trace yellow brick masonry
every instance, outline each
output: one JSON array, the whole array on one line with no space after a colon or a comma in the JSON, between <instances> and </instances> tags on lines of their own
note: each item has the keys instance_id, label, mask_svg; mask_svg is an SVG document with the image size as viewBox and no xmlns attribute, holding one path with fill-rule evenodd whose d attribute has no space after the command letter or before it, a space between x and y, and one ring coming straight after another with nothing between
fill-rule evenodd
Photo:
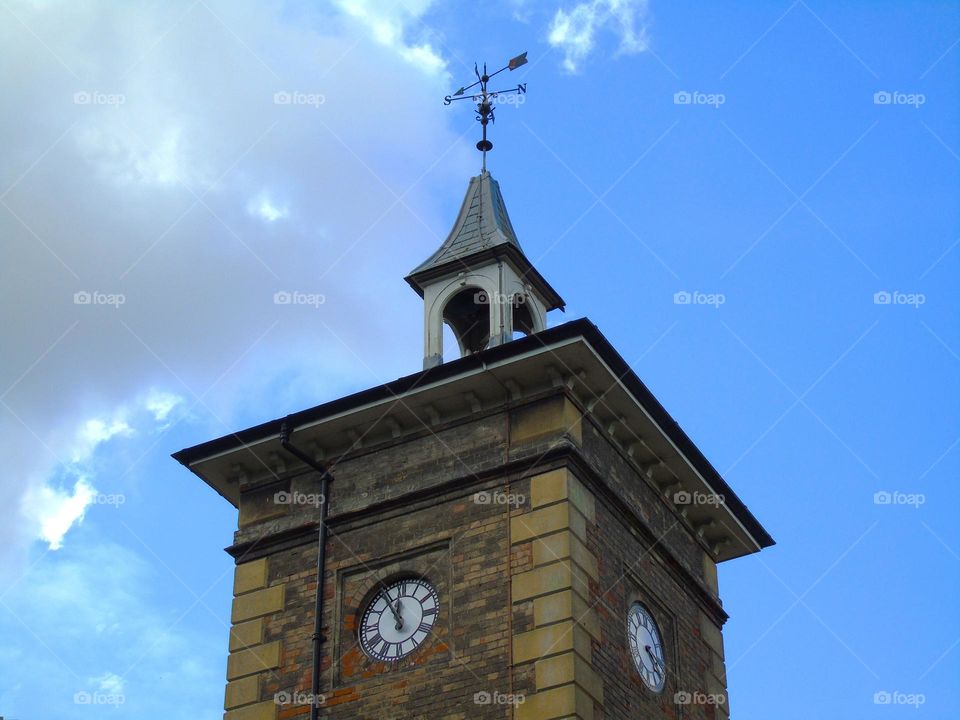
<instances>
[{"instance_id":1,"label":"yellow brick masonry","mask_svg":"<svg viewBox=\"0 0 960 720\"><path fill-rule=\"evenodd\" d=\"M237 564L234 581L234 597L231 616L232 626L230 635L224 720L276 720L278 708L273 700L260 701L262 674L280 666L281 641L264 643L264 617L285 610L285 587L281 585L268 586L268 558Z\"/></svg>"},{"instance_id":2,"label":"yellow brick masonry","mask_svg":"<svg viewBox=\"0 0 960 720\"><path fill-rule=\"evenodd\" d=\"M513 603L533 601L534 629L515 634L512 640L514 667L534 664L536 691L516 707L516 720L550 720L554 718L575 718L593 720L594 706L603 704L603 682L591 666L591 639L601 640L598 618L590 606L589 582L598 578L597 558L586 548L586 527L596 520L594 498L567 469L560 469L534 476L530 482L530 511L511 517L511 540L513 544L529 543L534 566L511 577Z\"/></svg>"}]
</instances>

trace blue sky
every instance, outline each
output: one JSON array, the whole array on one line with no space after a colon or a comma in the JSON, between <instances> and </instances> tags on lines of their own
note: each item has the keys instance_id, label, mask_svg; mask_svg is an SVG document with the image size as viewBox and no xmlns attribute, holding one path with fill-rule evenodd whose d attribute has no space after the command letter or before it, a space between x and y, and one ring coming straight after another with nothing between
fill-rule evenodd
<instances>
[{"instance_id":1,"label":"blue sky","mask_svg":"<svg viewBox=\"0 0 960 720\"><path fill-rule=\"evenodd\" d=\"M479 167L476 125L467 106L443 107L441 97L470 79L474 59L497 65L526 49L531 63L503 80L529 84L523 104L499 108L489 161L527 254L569 304L551 323L587 315L603 331L779 542L774 548L721 567L731 708L735 718L834 716L952 718L959 712L960 534L955 518L960 470L960 334L954 310L960 257L958 223L960 15L951 3L712 3L619 2L343 3L6 3L0 10L0 128L9 141L0 163L1 311L7 336L0 368L0 441L8 458L0 489L8 514L0 531L0 712L5 717L91 718L103 710L76 702L76 693L124 698L112 716L218 717L222 706L232 565L224 552L236 523L233 508L168 457L183 447L418 370L421 360L421 307L401 277L435 249L453 222L469 178ZM317 307L274 305L278 290L323 295Z\"/></svg>"}]
</instances>

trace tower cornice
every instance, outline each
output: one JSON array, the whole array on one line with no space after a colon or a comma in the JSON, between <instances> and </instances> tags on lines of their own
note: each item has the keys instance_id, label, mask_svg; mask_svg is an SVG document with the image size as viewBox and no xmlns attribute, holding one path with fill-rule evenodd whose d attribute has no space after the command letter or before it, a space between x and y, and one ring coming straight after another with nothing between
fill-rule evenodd
<instances>
[{"instance_id":1,"label":"tower cornice","mask_svg":"<svg viewBox=\"0 0 960 720\"><path fill-rule=\"evenodd\" d=\"M685 433L593 324L584 318L502 345L294 414L287 419L298 427L304 441L312 441L328 456L335 457L354 447L358 436L373 444L384 432L396 440L406 432L418 432L458 415L472 416L477 401L491 407L511 402L518 387L524 396L554 386L565 386L581 398L584 415L616 442L685 521L703 530L703 538L719 561L752 553L773 544L772 538ZM279 419L177 452L176 458L234 504L239 503L238 463L259 457L266 465L279 443ZM718 500L689 507L676 498L699 493ZM385 422L388 415L397 423Z\"/></svg>"}]
</instances>

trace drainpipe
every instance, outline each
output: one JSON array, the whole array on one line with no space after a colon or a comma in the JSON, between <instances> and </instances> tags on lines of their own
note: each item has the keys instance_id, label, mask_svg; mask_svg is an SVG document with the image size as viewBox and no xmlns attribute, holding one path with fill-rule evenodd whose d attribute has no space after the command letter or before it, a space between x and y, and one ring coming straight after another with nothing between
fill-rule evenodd
<instances>
[{"instance_id":1,"label":"drainpipe","mask_svg":"<svg viewBox=\"0 0 960 720\"><path fill-rule=\"evenodd\" d=\"M329 484L333 479L327 468L291 444L290 437L292 430L291 424L284 420L281 427L280 436L281 447L288 452L315 470L320 473L320 492L321 498L318 537L317 568L317 585L316 590L314 632L312 638L312 675L310 720L317 720L319 707L323 603L323 593L325 569L325 549L327 537L327 500Z\"/></svg>"}]
</instances>

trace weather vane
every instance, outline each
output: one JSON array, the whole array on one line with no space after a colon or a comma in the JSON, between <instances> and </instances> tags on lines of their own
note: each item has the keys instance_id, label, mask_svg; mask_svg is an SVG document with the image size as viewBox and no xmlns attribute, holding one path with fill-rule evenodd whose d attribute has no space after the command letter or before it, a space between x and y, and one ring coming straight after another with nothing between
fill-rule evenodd
<instances>
[{"instance_id":1,"label":"weather vane","mask_svg":"<svg viewBox=\"0 0 960 720\"><path fill-rule=\"evenodd\" d=\"M470 99L477 103L476 112L476 118L482 127L482 139L475 145L483 154L482 170L486 172L486 155L493 147L493 143L487 139L487 126L489 122L495 121L494 104L499 96L513 93L526 94L526 83L521 83L511 89L488 92L488 81L505 70L512 71L527 63L527 51L509 60L507 65L492 73L488 74L486 64L484 63L482 75L475 63L474 71L478 80L469 86L462 87L452 94L444 97L444 104L449 105L453 102L459 100ZM465 93L478 86L480 91L469 95Z\"/></svg>"}]
</instances>

